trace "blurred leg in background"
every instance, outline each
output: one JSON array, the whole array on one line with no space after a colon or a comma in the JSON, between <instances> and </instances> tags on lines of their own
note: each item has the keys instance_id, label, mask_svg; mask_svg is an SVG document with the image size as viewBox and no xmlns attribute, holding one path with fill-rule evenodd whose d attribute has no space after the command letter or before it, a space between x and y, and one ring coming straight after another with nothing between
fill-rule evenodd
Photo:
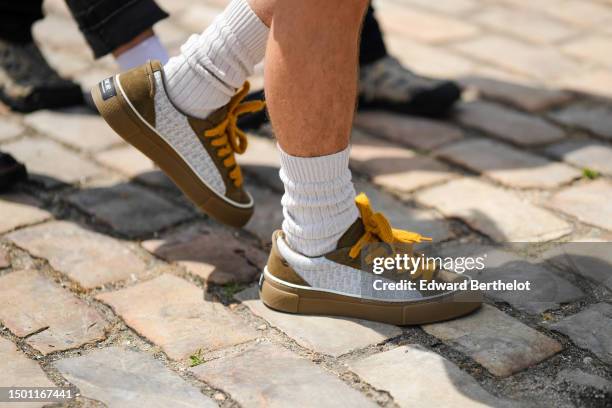
<instances>
[{"instance_id":1,"label":"blurred leg in background","mask_svg":"<svg viewBox=\"0 0 612 408\"><path fill-rule=\"evenodd\" d=\"M14 1L2 0L0 4L0 99L14 111L29 112L42 109L59 108L83 104L83 93L78 84L68 79L62 78L47 62L34 41L32 34L32 27L35 22L43 18L42 0L30 0ZM122 71L139 65L150 59L157 59L164 62L168 59L167 52L152 29L153 24L169 16L152 0L145 0L134 2L126 2L122 0L103 0L94 2L85 0L66 0L68 5L96 59L111 52L115 57Z\"/></svg>"},{"instance_id":2,"label":"blurred leg in background","mask_svg":"<svg viewBox=\"0 0 612 408\"><path fill-rule=\"evenodd\" d=\"M145 0L130 2L123 0L104 0L93 2L89 0L65 0L80 29L93 52L96 59L112 52L122 72L138 66L150 59L159 60L163 63L168 61L168 53L152 29L153 25L169 15L152 0Z\"/></svg>"},{"instance_id":3,"label":"blurred leg in background","mask_svg":"<svg viewBox=\"0 0 612 408\"><path fill-rule=\"evenodd\" d=\"M83 92L78 84L59 75L48 63L35 42L32 33L33 24L44 17L42 9L43 0L25 0L15 1L1 0L0 5L0 100L14 111L30 112L42 109L52 109L81 105L85 102ZM168 58L166 51L152 29L154 24L168 15L151 0L146 0L135 2L126 2L122 0L104 0L95 2L84 0L67 0L67 4L92 50L96 58L112 52L121 70L126 70L139 65L150 59L157 59L166 62ZM0 152L0 190L8 189L18 182L27 178L26 168L10 155Z\"/></svg>"},{"instance_id":4,"label":"blurred leg in background","mask_svg":"<svg viewBox=\"0 0 612 408\"><path fill-rule=\"evenodd\" d=\"M370 3L364 19L359 49L359 63L360 67L359 84L359 109L378 109L429 117L441 117L448 113L460 97L461 91L460 87L452 81L438 80L421 76L414 73L401 64L397 59L388 54L380 27L376 18L374 9ZM262 112L246 116L240 121L240 126L246 129L257 129L268 121L267 112ZM250 95L249 99L264 99L264 94L263 90Z\"/></svg>"}]
</instances>

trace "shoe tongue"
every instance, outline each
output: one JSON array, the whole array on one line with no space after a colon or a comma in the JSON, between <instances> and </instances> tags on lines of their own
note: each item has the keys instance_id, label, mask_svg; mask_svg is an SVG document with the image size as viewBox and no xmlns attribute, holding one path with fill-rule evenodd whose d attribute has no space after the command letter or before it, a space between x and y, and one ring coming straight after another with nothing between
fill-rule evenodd
<instances>
[{"instance_id":1,"label":"shoe tongue","mask_svg":"<svg viewBox=\"0 0 612 408\"><path fill-rule=\"evenodd\" d=\"M365 228L363 224L362 220L359 216L355 221L347 230L341 237L338 241L336 249L340 249L344 248L351 247L356 244L358 240L362 237L365 232Z\"/></svg>"}]
</instances>

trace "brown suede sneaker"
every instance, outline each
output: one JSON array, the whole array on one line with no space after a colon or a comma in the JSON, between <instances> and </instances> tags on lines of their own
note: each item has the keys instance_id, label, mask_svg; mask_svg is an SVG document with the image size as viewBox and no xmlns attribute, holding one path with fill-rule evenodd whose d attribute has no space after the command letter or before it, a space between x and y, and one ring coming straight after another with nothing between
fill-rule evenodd
<instances>
[{"instance_id":1,"label":"brown suede sneaker","mask_svg":"<svg viewBox=\"0 0 612 408\"><path fill-rule=\"evenodd\" d=\"M291 249L285 242L282 231L276 231L272 238L272 247L268 262L260 279L260 299L270 308L285 312L301 314L331 315L365 319L399 325L423 324L455 318L469 313L479 308L482 302L482 293L469 290L470 277L424 264L410 271L398 269L382 271L375 267L377 259L399 256L418 257L412 245L427 239L416 233L393 229L382 214L373 212L366 196L362 193L355 199L361 215L339 240L336 249L320 257L307 257Z\"/></svg>"},{"instance_id":2,"label":"brown suede sneaker","mask_svg":"<svg viewBox=\"0 0 612 408\"><path fill-rule=\"evenodd\" d=\"M151 61L146 64L129 71L104 80L91 90L94 102L101 115L119 135L155 162L200 209L218 220L231 226L240 227L247 223L253 213L254 207L253 199L243 188L243 177L234 155L243 153L247 146L246 136L235 124L239 115L264 109L264 102L256 101L242 102L249 89L248 83L235 95L227 105L214 112L204 120L191 117L178 110L169 99L165 90L163 70L159 61Z\"/></svg>"}]
</instances>

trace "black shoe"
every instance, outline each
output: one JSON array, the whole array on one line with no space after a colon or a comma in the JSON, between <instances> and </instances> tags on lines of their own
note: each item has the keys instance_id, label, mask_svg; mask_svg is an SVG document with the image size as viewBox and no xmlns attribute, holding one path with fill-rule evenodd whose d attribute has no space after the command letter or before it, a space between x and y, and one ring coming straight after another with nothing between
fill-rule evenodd
<instances>
[{"instance_id":1,"label":"black shoe","mask_svg":"<svg viewBox=\"0 0 612 408\"><path fill-rule=\"evenodd\" d=\"M41 109L49 109L66 107L83 104L83 94L79 85L69 80L62 78L50 67L35 43L21 44L12 43L0 39L0 100L13 110L23 112L29 112Z\"/></svg>"},{"instance_id":2,"label":"black shoe","mask_svg":"<svg viewBox=\"0 0 612 408\"><path fill-rule=\"evenodd\" d=\"M6 190L13 186L16 183L27 179L27 172L25 166L14 159L11 155L0 152L0 191Z\"/></svg>"},{"instance_id":3,"label":"black shoe","mask_svg":"<svg viewBox=\"0 0 612 408\"><path fill-rule=\"evenodd\" d=\"M269 118L267 112L267 108L256 112L247 114L240 116L237 123L239 128L245 130L258 130L265 124L269 122ZM247 95L244 101L256 100L263 101L265 100L265 95L264 90L260 90L251 93Z\"/></svg>"},{"instance_id":4,"label":"black shoe","mask_svg":"<svg viewBox=\"0 0 612 408\"><path fill-rule=\"evenodd\" d=\"M461 96L461 89L455 82L436 80L417 75L401 65L399 61L390 55L380 60L361 67L359 85L359 109L377 109L428 117L441 117L448 113Z\"/></svg>"}]
</instances>

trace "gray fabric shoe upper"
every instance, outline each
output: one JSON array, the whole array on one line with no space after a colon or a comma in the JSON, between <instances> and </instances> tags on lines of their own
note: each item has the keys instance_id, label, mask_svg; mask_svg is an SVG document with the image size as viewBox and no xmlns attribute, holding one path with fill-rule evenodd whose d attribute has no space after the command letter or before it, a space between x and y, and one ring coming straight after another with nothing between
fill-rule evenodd
<instances>
[{"instance_id":1,"label":"gray fabric shoe upper","mask_svg":"<svg viewBox=\"0 0 612 408\"><path fill-rule=\"evenodd\" d=\"M362 67L360 71L360 79L359 84L360 96L366 100L383 99L398 102L407 102L411 100L414 94L422 90L434 87L443 82L417 75L406 68L395 58L391 56L387 56L380 60Z\"/></svg>"}]
</instances>

